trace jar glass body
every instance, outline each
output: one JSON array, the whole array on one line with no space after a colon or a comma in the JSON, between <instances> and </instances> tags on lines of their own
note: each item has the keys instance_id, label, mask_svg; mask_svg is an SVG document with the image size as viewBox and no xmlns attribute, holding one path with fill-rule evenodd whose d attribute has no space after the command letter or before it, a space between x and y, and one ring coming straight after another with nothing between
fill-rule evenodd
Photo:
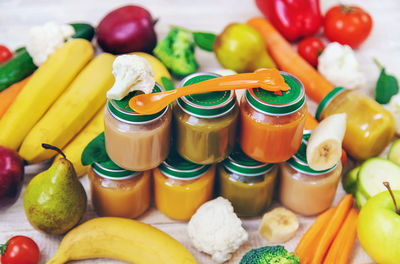
<instances>
[{"instance_id":1,"label":"jar glass body","mask_svg":"<svg viewBox=\"0 0 400 264\"><path fill-rule=\"evenodd\" d=\"M340 162L335 169L327 173L319 175L311 175L299 172L293 168L287 163L281 163L280 168L280 200L284 206L297 213L304 215L314 215L324 211L330 207L334 199L341 174L342 166Z\"/></svg>"},{"instance_id":2,"label":"jar glass body","mask_svg":"<svg viewBox=\"0 0 400 264\"><path fill-rule=\"evenodd\" d=\"M258 161L266 163L279 163L287 160L297 152L301 144L306 117L307 109L306 104L297 111L291 114L280 116L268 115L258 111L249 104L245 96L243 96L240 105L240 118L239 141L242 150L250 157Z\"/></svg>"},{"instance_id":3,"label":"jar glass body","mask_svg":"<svg viewBox=\"0 0 400 264\"><path fill-rule=\"evenodd\" d=\"M121 217L130 218L136 218L144 213L149 208L151 197L151 175L150 171L141 172L141 174L127 179L117 180L103 177L99 175L91 168L90 168L88 173L90 182L92 203L96 212L99 216Z\"/></svg>"},{"instance_id":4,"label":"jar glass body","mask_svg":"<svg viewBox=\"0 0 400 264\"><path fill-rule=\"evenodd\" d=\"M232 172L227 169L220 163L217 168L219 183L219 194L230 201L234 208L234 212L240 216L248 217L260 215L266 211L270 206L272 202L278 167L275 166L265 174L257 176L243 176Z\"/></svg>"},{"instance_id":5,"label":"jar glass body","mask_svg":"<svg viewBox=\"0 0 400 264\"><path fill-rule=\"evenodd\" d=\"M335 96L323 110L320 116L321 120L331 115L339 113L347 113L346 131L343 141L343 145L347 152L353 157L358 160L364 160L380 154L393 138L395 131L395 122L392 114L371 98L359 92L350 90L345 90Z\"/></svg>"},{"instance_id":6,"label":"jar glass body","mask_svg":"<svg viewBox=\"0 0 400 264\"><path fill-rule=\"evenodd\" d=\"M212 118L203 118L192 115L182 110L180 106L175 104L173 108L174 118L174 138L177 150L180 155L191 162L198 164L210 164L219 162L223 160L232 152L236 138L236 132L238 116L238 108L237 104L228 112L221 116Z\"/></svg>"},{"instance_id":7,"label":"jar glass body","mask_svg":"<svg viewBox=\"0 0 400 264\"><path fill-rule=\"evenodd\" d=\"M181 220L189 220L199 207L204 203L212 198L215 172L215 166L213 165L202 175L198 178L191 180L181 180L169 177L165 175L157 168L153 169L154 185L154 195L156 207L164 214L172 219Z\"/></svg>"},{"instance_id":8,"label":"jar glass body","mask_svg":"<svg viewBox=\"0 0 400 264\"><path fill-rule=\"evenodd\" d=\"M127 170L138 171L145 171L156 167L164 161L168 155L170 147L170 131L172 115L169 107L164 114L153 120L141 123L133 123L125 122L112 115L106 106L104 114L105 130L105 138L106 150L111 160L121 167Z\"/></svg>"}]
</instances>

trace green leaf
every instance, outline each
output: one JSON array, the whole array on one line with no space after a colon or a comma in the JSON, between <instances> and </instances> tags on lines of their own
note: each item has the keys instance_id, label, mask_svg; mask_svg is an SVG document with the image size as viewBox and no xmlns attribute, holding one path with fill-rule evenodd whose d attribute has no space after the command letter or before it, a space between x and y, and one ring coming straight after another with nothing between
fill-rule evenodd
<instances>
[{"instance_id":1,"label":"green leaf","mask_svg":"<svg viewBox=\"0 0 400 264\"><path fill-rule=\"evenodd\" d=\"M376 101L381 104L386 104L390 102L391 97L399 92L399 87L397 79L394 76L386 74L385 69L386 68L382 68L376 85L375 96Z\"/></svg>"},{"instance_id":2,"label":"green leaf","mask_svg":"<svg viewBox=\"0 0 400 264\"><path fill-rule=\"evenodd\" d=\"M105 144L105 136L103 131L102 133L95 137L85 148L82 153L81 160L82 164L86 166L86 165L90 165L96 162L97 163L104 162L109 160L109 158L106 151Z\"/></svg>"},{"instance_id":3,"label":"green leaf","mask_svg":"<svg viewBox=\"0 0 400 264\"><path fill-rule=\"evenodd\" d=\"M213 50L213 48L214 42L217 36L216 35L212 33L200 32L193 32L193 38L196 45L200 48L204 50L212 52Z\"/></svg>"},{"instance_id":4,"label":"green leaf","mask_svg":"<svg viewBox=\"0 0 400 264\"><path fill-rule=\"evenodd\" d=\"M161 79L162 84L166 91L173 90L175 89L175 86L172 80L164 76L162 76Z\"/></svg>"}]
</instances>

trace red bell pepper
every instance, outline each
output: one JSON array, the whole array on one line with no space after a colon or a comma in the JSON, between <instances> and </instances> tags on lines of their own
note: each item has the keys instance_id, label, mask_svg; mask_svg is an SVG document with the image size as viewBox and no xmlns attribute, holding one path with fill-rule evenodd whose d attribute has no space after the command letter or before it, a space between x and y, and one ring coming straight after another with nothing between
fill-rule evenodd
<instances>
[{"instance_id":1,"label":"red bell pepper","mask_svg":"<svg viewBox=\"0 0 400 264\"><path fill-rule=\"evenodd\" d=\"M256 3L261 12L262 12L287 40L292 41L306 36L310 36L318 32L318 31L322 25L323 20L319 6L319 0L255 0Z\"/></svg>"}]
</instances>

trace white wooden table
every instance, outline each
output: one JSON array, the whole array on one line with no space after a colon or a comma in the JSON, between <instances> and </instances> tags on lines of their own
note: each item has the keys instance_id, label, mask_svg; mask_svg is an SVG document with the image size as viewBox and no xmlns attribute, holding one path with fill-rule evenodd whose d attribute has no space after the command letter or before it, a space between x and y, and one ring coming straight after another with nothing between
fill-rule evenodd
<instances>
[{"instance_id":1,"label":"white wooden table","mask_svg":"<svg viewBox=\"0 0 400 264\"><path fill-rule=\"evenodd\" d=\"M58 0L0 0L0 41L13 49L24 45L29 27L42 24L48 21L67 22L87 21L95 25L109 11L125 4L134 3L126 0ZM234 22L245 22L251 17L261 15L252 0L199 0L195 1L175 0L154 0L148 1L142 0L133 2L148 9L152 14L154 18L159 18L156 29L160 40L167 33L170 25L180 25L192 30L206 31L220 33L227 24ZM400 0L353 0L351 3L364 7L372 16L374 20L374 28L369 38L357 51L357 56L362 64L362 68L367 74L369 83L365 90L370 94L378 76L379 72L371 59L375 57L386 67L388 72L393 74L400 78L400 26L398 22L400 17ZM32 237L38 244L41 250L41 258L40 263L45 263L56 251L62 237L43 234L33 229L28 222L24 214L22 202L23 190L20 199L11 207L0 212L0 243L5 241L12 236L22 234ZM197 251L191 246L186 230L186 223L173 221L164 216L152 207L139 220L151 224L168 233L186 246L200 263L212 263L211 258ZM229 263L238 263L244 253L253 248L270 244L258 234L257 229L261 218L242 219L244 227L249 233L249 241L236 252ZM197 50L196 55L200 65L200 70L212 70L220 68L218 63L213 54ZM300 238L314 220L312 217L299 217L301 224L296 236L284 245L289 250L294 250ZM359 264L372 262L357 242L353 249L351 263ZM87 211L82 221L96 217L89 200ZM112 260L87 260L78 263L120 263ZM322 9L326 10L328 6L335 4L337 0L321 0ZM334 204L336 204L344 194L343 188L339 186ZM88 180L86 176L82 180L89 197ZM29 181L33 175L27 175L25 180L24 189ZM311 111L315 110L315 103L309 102Z\"/></svg>"}]
</instances>

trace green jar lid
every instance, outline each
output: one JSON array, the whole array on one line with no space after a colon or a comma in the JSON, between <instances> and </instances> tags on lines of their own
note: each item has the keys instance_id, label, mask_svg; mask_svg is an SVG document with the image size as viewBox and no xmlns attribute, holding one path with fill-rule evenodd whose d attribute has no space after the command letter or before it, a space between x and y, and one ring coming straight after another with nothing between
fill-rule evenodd
<instances>
[{"instance_id":1,"label":"green jar lid","mask_svg":"<svg viewBox=\"0 0 400 264\"><path fill-rule=\"evenodd\" d=\"M280 71L281 75L283 76L285 81L290 87L288 91L283 91L281 95L259 88L248 89L246 92L246 100L252 107L258 111L268 115L279 116L288 115L293 113L297 111L302 108L306 101L305 92L304 88L301 82L297 78L290 74Z\"/></svg>"},{"instance_id":2,"label":"green jar lid","mask_svg":"<svg viewBox=\"0 0 400 264\"><path fill-rule=\"evenodd\" d=\"M336 164L331 168L325 170L317 171L310 168L307 161L306 152L307 144L309 139L311 135L311 131L304 131L302 142L300 147L298 151L292 158L287 161L290 166L294 169L302 173L310 175L321 175L330 172L336 168L338 164L339 163Z\"/></svg>"},{"instance_id":3,"label":"green jar lid","mask_svg":"<svg viewBox=\"0 0 400 264\"><path fill-rule=\"evenodd\" d=\"M241 150L239 146L236 145L234 150L227 159L223 160L223 166L228 170L236 174L243 176L248 176L250 177L255 176L259 176L267 173L273 168L274 164L263 163L255 160L249 157Z\"/></svg>"},{"instance_id":4,"label":"green jar lid","mask_svg":"<svg viewBox=\"0 0 400 264\"><path fill-rule=\"evenodd\" d=\"M320 115L325 108L332 100L335 96L339 94L345 90L343 87L337 87L335 88L325 96L318 106L316 112L315 116L318 121L320 121Z\"/></svg>"},{"instance_id":5,"label":"green jar lid","mask_svg":"<svg viewBox=\"0 0 400 264\"><path fill-rule=\"evenodd\" d=\"M115 180L122 180L131 178L139 175L143 172L139 172L126 170L120 167L111 160L109 160L104 162L98 163L94 163L91 165L94 172L98 175L104 178Z\"/></svg>"},{"instance_id":6,"label":"green jar lid","mask_svg":"<svg viewBox=\"0 0 400 264\"><path fill-rule=\"evenodd\" d=\"M193 163L184 159L176 152L172 151L169 155L167 159L158 167L163 174L170 178L181 180L192 180L200 177L209 169L211 165L201 165Z\"/></svg>"},{"instance_id":7,"label":"green jar lid","mask_svg":"<svg viewBox=\"0 0 400 264\"><path fill-rule=\"evenodd\" d=\"M234 91L230 90L226 91L220 91L196 94L187 95L182 97L177 100L177 105L184 111L189 114L197 117L206 118L210 118L222 116L232 110L236 103ZM179 87L182 87L201 82L207 80L215 78L220 77L220 75L211 73L195 73L190 75L183 79Z\"/></svg>"},{"instance_id":8,"label":"green jar lid","mask_svg":"<svg viewBox=\"0 0 400 264\"><path fill-rule=\"evenodd\" d=\"M133 97L139 94L139 91L132 91L125 97L121 100L108 100L107 105L108 110L113 117L123 122L130 123L142 123L151 121L156 119L161 116L167 111L169 106L166 107L161 111L155 114L147 115L138 114L132 110L129 106L129 100ZM160 84L156 83L152 91L154 93L164 91L164 88Z\"/></svg>"}]
</instances>

